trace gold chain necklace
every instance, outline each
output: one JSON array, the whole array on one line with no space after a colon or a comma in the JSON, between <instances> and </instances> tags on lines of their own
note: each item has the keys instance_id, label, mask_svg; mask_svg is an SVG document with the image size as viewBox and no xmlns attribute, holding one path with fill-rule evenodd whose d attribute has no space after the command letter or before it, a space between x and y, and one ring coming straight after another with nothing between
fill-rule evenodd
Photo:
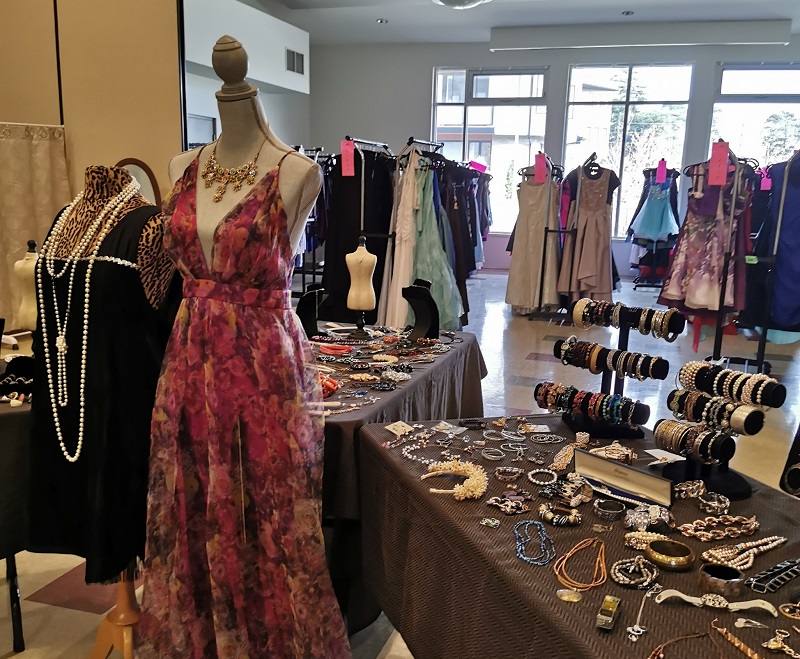
<instances>
[{"instance_id":1,"label":"gold chain necklace","mask_svg":"<svg viewBox=\"0 0 800 659\"><path fill-rule=\"evenodd\" d=\"M219 165L216 159L216 143L209 159L206 163L201 176L205 180L205 188L210 188L214 182L220 183L213 196L213 202L219 202L225 193L229 183L233 183L234 191L240 191L245 181L249 186L255 183L258 170L257 162L260 151L263 146L263 142L254 159L238 167L224 168Z\"/></svg>"}]
</instances>

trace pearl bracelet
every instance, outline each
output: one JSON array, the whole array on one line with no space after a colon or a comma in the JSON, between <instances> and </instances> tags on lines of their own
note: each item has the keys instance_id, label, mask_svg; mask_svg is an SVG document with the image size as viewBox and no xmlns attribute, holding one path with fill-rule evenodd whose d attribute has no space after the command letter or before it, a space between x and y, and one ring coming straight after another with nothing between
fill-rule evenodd
<instances>
[{"instance_id":1,"label":"pearl bracelet","mask_svg":"<svg viewBox=\"0 0 800 659\"><path fill-rule=\"evenodd\" d=\"M558 480L558 476L555 471L548 469L535 469L527 472L527 477L530 482L536 485L543 486L552 485ZM548 476L549 480L538 479L534 477L539 474L543 474Z\"/></svg>"}]
</instances>

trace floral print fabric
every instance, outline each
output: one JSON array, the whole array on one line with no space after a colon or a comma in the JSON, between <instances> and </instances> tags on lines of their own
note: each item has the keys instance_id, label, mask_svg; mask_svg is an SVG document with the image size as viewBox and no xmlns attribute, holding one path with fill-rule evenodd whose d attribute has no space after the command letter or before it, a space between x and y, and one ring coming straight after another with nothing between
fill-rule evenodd
<instances>
[{"instance_id":1,"label":"floral print fabric","mask_svg":"<svg viewBox=\"0 0 800 659\"><path fill-rule=\"evenodd\" d=\"M196 227L197 158L178 182L165 212L165 246L185 278L184 296L167 349L153 411L145 582L137 657L147 659L350 657L346 632L327 569L320 523L324 417L313 357L289 303L292 257L285 212L278 188L279 166L265 175L219 224L215 232L211 263L206 264Z\"/></svg>"}]
</instances>

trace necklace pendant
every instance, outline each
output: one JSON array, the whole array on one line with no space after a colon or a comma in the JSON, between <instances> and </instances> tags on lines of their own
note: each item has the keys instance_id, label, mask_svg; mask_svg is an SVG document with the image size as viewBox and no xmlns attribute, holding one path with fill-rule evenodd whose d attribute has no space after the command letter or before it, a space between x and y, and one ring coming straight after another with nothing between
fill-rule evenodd
<instances>
[{"instance_id":1,"label":"necklace pendant","mask_svg":"<svg viewBox=\"0 0 800 659\"><path fill-rule=\"evenodd\" d=\"M59 354L66 354L68 346L67 347L66 339L64 335L58 335L55 342L56 347Z\"/></svg>"}]
</instances>

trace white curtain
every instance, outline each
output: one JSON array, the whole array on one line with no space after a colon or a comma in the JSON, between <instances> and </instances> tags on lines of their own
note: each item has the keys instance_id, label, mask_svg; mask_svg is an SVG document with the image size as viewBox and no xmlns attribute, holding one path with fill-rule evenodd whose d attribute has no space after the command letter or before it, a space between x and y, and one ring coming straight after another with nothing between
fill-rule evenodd
<instances>
[{"instance_id":1,"label":"white curtain","mask_svg":"<svg viewBox=\"0 0 800 659\"><path fill-rule=\"evenodd\" d=\"M36 240L38 250L58 211L70 202L70 197L63 126L49 126L0 123L0 318L6 318L6 329L15 328L15 316L20 300L19 288L14 275L14 263L26 253L28 240Z\"/></svg>"}]
</instances>

